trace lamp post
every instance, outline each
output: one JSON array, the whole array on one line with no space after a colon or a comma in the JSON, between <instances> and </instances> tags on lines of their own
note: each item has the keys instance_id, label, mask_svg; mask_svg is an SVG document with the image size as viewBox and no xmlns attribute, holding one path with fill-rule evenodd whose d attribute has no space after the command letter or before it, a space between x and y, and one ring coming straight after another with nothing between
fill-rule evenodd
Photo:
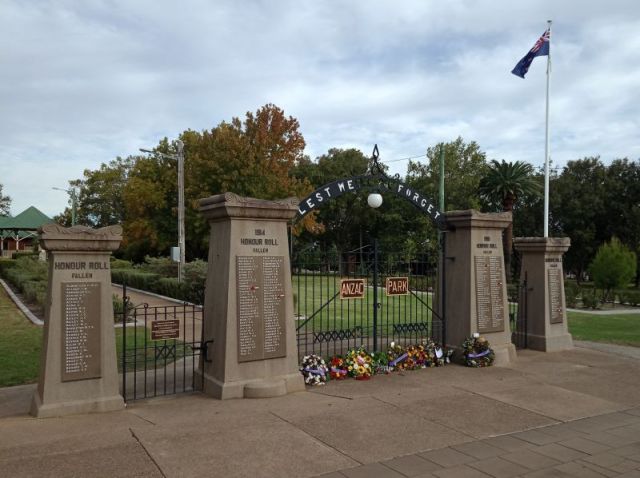
<instances>
[{"instance_id":1,"label":"lamp post","mask_svg":"<svg viewBox=\"0 0 640 478\"><path fill-rule=\"evenodd\" d=\"M177 160L178 166L178 241L179 253L178 278L181 283L183 279L185 260L185 242L184 197L184 143L180 140L175 141L177 154L173 155L147 149L139 148L141 152L152 154L157 154L164 157Z\"/></svg>"},{"instance_id":2,"label":"lamp post","mask_svg":"<svg viewBox=\"0 0 640 478\"><path fill-rule=\"evenodd\" d=\"M373 267L373 332L374 352L377 352L377 345L378 303L378 252L377 227L375 227L373 241L373 250L374 254ZM381 206L383 201L382 195L378 193L370 193L367 199L367 203L371 208L375 209Z\"/></svg>"},{"instance_id":3,"label":"lamp post","mask_svg":"<svg viewBox=\"0 0 640 478\"><path fill-rule=\"evenodd\" d=\"M66 192L70 197L72 205L72 212L71 225L74 226L76 225L77 202L77 192L75 188L67 189L55 187L52 187L53 190L56 190Z\"/></svg>"}]
</instances>

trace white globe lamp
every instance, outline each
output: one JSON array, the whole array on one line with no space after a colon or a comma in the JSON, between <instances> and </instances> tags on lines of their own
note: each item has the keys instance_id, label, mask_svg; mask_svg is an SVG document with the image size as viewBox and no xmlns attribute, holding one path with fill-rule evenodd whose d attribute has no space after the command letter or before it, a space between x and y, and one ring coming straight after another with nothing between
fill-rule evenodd
<instances>
[{"instance_id":1,"label":"white globe lamp","mask_svg":"<svg viewBox=\"0 0 640 478\"><path fill-rule=\"evenodd\" d=\"M372 208L377 208L381 206L383 202L383 199L381 194L377 193L372 193L370 194L369 194L367 199L368 205Z\"/></svg>"}]
</instances>

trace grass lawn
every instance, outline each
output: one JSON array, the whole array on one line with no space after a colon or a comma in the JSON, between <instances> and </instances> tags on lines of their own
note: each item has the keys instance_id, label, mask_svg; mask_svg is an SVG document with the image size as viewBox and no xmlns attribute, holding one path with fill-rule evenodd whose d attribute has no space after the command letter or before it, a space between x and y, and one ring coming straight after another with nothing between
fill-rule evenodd
<instances>
[{"instance_id":1,"label":"grass lawn","mask_svg":"<svg viewBox=\"0 0 640 478\"><path fill-rule=\"evenodd\" d=\"M175 361L192 354L192 350L190 346L179 340L173 340L151 341L150 336L150 330L142 326L126 328L126 361L127 371L161 368L171 364ZM116 328L116 346L118 361L118 371L122 372L123 328Z\"/></svg>"},{"instance_id":2,"label":"grass lawn","mask_svg":"<svg viewBox=\"0 0 640 478\"><path fill-rule=\"evenodd\" d=\"M577 312L568 312L569 331L576 340L612 343L614 344L636 346L640 347L640 314L624 314L604 315L588 314Z\"/></svg>"},{"instance_id":3,"label":"grass lawn","mask_svg":"<svg viewBox=\"0 0 640 478\"><path fill-rule=\"evenodd\" d=\"M40 362L40 352L42 345L42 328L32 324L19 310L0 286L0 387L24 384L37 381Z\"/></svg>"},{"instance_id":4,"label":"grass lawn","mask_svg":"<svg viewBox=\"0 0 640 478\"><path fill-rule=\"evenodd\" d=\"M373 289L368 280L364 298L343 300L339 298L340 277L335 275L316 275L302 276L294 275L292 279L293 290L296 297L296 303L294 310L300 319L298 325L304 323L305 330L332 330L349 329L355 326L359 326L366 330L372 325ZM387 297L383 285L378 288L378 301L380 305L378 311L378 324L384 328L386 324L401 323L425 323L431 321L432 293L419 291L412 294Z\"/></svg>"}]
</instances>

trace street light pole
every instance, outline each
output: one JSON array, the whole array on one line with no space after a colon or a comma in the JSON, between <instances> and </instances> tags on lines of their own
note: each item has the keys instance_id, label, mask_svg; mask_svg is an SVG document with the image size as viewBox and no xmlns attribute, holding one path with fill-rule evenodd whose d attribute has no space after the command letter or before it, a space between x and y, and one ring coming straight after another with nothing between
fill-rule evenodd
<instances>
[{"instance_id":1,"label":"street light pole","mask_svg":"<svg viewBox=\"0 0 640 478\"><path fill-rule=\"evenodd\" d=\"M178 186L178 245L179 249L178 280L182 282L184 273L186 244L185 244L184 191L184 143L180 140L175 140L177 154L173 155L142 148L138 149L143 153L157 154L164 157L177 160Z\"/></svg>"},{"instance_id":2,"label":"street light pole","mask_svg":"<svg viewBox=\"0 0 640 478\"><path fill-rule=\"evenodd\" d=\"M184 201L184 143L180 140L176 141L178 165L178 242L180 258L178 270L178 278L179 282L182 282L184 273L185 257L185 234Z\"/></svg>"}]
</instances>

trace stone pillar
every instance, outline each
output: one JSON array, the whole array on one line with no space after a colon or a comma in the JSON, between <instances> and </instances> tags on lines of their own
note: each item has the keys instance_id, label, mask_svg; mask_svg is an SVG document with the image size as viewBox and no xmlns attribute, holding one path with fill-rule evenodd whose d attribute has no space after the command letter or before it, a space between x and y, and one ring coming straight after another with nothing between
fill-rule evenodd
<instances>
[{"instance_id":1,"label":"stone pillar","mask_svg":"<svg viewBox=\"0 0 640 478\"><path fill-rule=\"evenodd\" d=\"M507 292L502 240L502 233L511 221L511 213L481 213L473 210L446 212L446 218L448 229L445 240L445 292L447 339L448 346L458 350L463 341L476 332L486 337L495 353L495 365L507 365L517 358L515 348L511 341Z\"/></svg>"},{"instance_id":2,"label":"stone pillar","mask_svg":"<svg viewBox=\"0 0 640 478\"><path fill-rule=\"evenodd\" d=\"M304 381L298 369L297 351L287 227L287 222L296 214L298 201L294 198L281 201L270 201L240 197L230 192L200 200L200 211L210 224L210 238L204 310L204 330L203 341L214 341L207 344L207 357L201 356L199 371L204 375L204 392L219 399L269 397L304 390Z\"/></svg>"},{"instance_id":3,"label":"stone pillar","mask_svg":"<svg viewBox=\"0 0 640 478\"><path fill-rule=\"evenodd\" d=\"M562 256L568 249L570 245L570 238L536 238L515 238L514 243L515 248L521 255L521 281L527 280L526 311L527 317L526 322L527 344L528 348L549 352L569 349L573 347L572 338L568 331L564 285L564 276L562 262Z\"/></svg>"},{"instance_id":4,"label":"stone pillar","mask_svg":"<svg viewBox=\"0 0 640 478\"><path fill-rule=\"evenodd\" d=\"M79 413L99 412L117 410L125 406L119 391L110 272L110 253L119 247L122 237L122 227L111 226L96 230L82 226L67 228L54 224L42 225L40 240L42 247L48 251L48 288L45 315L44 336L38 385L32 401L31 414L37 417L48 417Z\"/></svg>"}]
</instances>

